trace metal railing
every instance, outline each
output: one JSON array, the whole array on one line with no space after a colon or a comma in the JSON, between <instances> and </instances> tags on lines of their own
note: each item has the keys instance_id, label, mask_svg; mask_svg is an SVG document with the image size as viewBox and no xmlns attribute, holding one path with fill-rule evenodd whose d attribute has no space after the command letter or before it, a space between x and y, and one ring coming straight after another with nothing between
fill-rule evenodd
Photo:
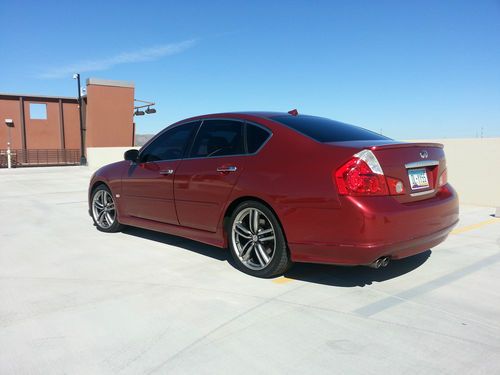
<instances>
[{"instance_id":1,"label":"metal railing","mask_svg":"<svg viewBox=\"0 0 500 375\"><path fill-rule=\"evenodd\" d=\"M80 149L33 149L29 150L15 149L10 149L11 157L11 163L12 167L44 166L75 165L80 165ZM8 157L6 149L0 149L0 168L6 168L8 165Z\"/></svg>"}]
</instances>

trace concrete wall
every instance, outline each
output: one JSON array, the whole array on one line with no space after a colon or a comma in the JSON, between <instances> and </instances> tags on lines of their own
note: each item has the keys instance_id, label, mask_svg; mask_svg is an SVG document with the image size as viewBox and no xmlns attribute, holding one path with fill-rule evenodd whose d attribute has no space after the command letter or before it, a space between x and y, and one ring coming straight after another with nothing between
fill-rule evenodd
<instances>
[{"instance_id":1,"label":"concrete wall","mask_svg":"<svg viewBox=\"0 0 500 375\"><path fill-rule=\"evenodd\" d=\"M417 140L421 141L442 143L446 154L448 171L448 180L458 192L461 203L492 207L500 207L500 138L484 138L482 139L447 139ZM112 148L88 148L88 155L89 168L96 169L108 163L123 160L123 152L133 147L114 147Z\"/></svg>"},{"instance_id":2,"label":"concrete wall","mask_svg":"<svg viewBox=\"0 0 500 375\"><path fill-rule=\"evenodd\" d=\"M448 173L448 180L452 186L456 189L459 195L461 203L493 207L500 207L500 138L472 138L468 139L444 139L420 140L422 141L443 143L447 161Z\"/></svg>"},{"instance_id":3,"label":"concrete wall","mask_svg":"<svg viewBox=\"0 0 500 375\"><path fill-rule=\"evenodd\" d=\"M87 160L89 168L95 170L107 164L123 160L124 152L132 148L139 149L139 147L133 147L91 147L87 148Z\"/></svg>"}]
</instances>

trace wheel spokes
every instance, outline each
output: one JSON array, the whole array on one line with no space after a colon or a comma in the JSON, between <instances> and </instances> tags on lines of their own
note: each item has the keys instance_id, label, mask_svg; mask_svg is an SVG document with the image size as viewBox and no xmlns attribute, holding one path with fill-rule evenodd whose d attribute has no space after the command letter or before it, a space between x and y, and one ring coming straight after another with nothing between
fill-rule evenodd
<instances>
[{"instance_id":1,"label":"wheel spokes","mask_svg":"<svg viewBox=\"0 0 500 375\"><path fill-rule=\"evenodd\" d=\"M247 239L250 239L252 236L252 232L246 228L244 226L242 223L237 223L235 227L235 230L238 235Z\"/></svg>"},{"instance_id":2,"label":"wheel spokes","mask_svg":"<svg viewBox=\"0 0 500 375\"><path fill-rule=\"evenodd\" d=\"M97 222L100 223L98 224L102 226L104 225L105 215L105 211L103 210L99 213L98 212Z\"/></svg>"},{"instance_id":3,"label":"wheel spokes","mask_svg":"<svg viewBox=\"0 0 500 375\"><path fill-rule=\"evenodd\" d=\"M259 227L259 211L256 209L252 209L250 212L250 229L253 234L257 234Z\"/></svg>"},{"instance_id":4,"label":"wheel spokes","mask_svg":"<svg viewBox=\"0 0 500 375\"><path fill-rule=\"evenodd\" d=\"M270 233L274 233L274 230L272 228L268 228L270 229L260 230L258 233L259 237L260 236Z\"/></svg>"},{"instance_id":5,"label":"wheel spokes","mask_svg":"<svg viewBox=\"0 0 500 375\"><path fill-rule=\"evenodd\" d=\"M260 270L269 265L273 257L276 245L276 235L272 223L264 213L258 209L253 207L248 207L240 212L236 217L233 223L232 232L233 245L241 262L247 267L254 270Z\"/></svg>"},{"instance_id":6,"label":"wheel spokes","mask_svg":"<svg viewBox=\"0 0 500 375\"><path fill-rule=\"evenodd\" d=\"M252 241L248 241L241 249L240 256L242 259L246 260L249 258L252 251L251 251L254 247L254 245Z\"/></svg>"},{"instance_id":7,"label":"wheel spokes","mask_svg":"<svg viewBox=\"0 0 500 375\"><path fill-rule=\"evenodd\" d=\"M261 257L262 259L265 262L266 266L268 262L269 264L269 257L261 243L257 243L256 246L256 253L260 255L259 259L259 261Z\"/></svg>"},{"instance_id":8,"label":"wheel spokes","mask_svg":"<svg viewBox=\"0 0 500 375\"><path fill-rule=\"evenodd\" d=\"M265 242L275 240L275 236L273 235L265 237L263 237L259 238L260 243L261 242Z\"/></svg>"},{"instance_id":9,"label":"wheel spokes","mask_svg":"<svg viewBox=\"0 0 500 375\"><path fill-rule=\"evenodd\" d=\"M106 215L106 220L108 224L108 225L112 225L113 221L113 219L108 211L107 213L106 211L105 217Z\"/></svg>"},{"instance_id":10,"label":"wheel spokes","mask_svg":"<svg viewBox=\"0 0 500 375\"><path fill-rule=\"evenodd\" d=\"M103 190L99 190L96 194L93 201L94 215L95 220L100 227L104 228L108 228L112 226L115 220L116 214L115 204L112 197L109 192Z\"/></svg>"}]
</instances>

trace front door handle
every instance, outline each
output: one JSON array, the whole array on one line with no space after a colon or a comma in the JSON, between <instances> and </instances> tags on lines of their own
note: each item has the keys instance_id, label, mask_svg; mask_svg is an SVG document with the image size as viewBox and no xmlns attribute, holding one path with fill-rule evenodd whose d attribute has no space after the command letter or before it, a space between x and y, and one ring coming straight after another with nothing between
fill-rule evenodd
<instances>
[{"instance_id":1,"label":"front door handle","mask_svg":"<svg viewBox=\"0 0 500 375\"><path fill-rule=\"evenodd\" d=\"M226 173L230 172L234 172L237 171L237 167L235 166L222 166L217 168L217 172Z\"/></svg>"},{"instance_id":2,"label":"front door handle","mask_svg":"<svg viewBox=\"0 0 500 375\"><path fill-rule=\"evenodd\" d=\"M167 169L165 170L160 170L159 174L160 173L162 175L171 175L175 172L174 171L173 169Z\"/></svg>"}]
</instances>

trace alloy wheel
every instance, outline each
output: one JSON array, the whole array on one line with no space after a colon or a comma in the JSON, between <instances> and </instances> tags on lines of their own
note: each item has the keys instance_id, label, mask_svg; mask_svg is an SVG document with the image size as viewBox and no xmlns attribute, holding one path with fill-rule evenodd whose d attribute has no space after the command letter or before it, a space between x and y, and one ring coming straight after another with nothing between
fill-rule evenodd
<instances>
[{"instance_id":1,"label":"alloy wheel","mask_svg":"<svg viewBox=\"0 0 500 375\"><path fill-rule=\"evenodd\" d=\"M95 194L93 198L92 205L93 216L96 222L101 228L106 229L110 228L114 223L116 219L116 213L115 204L111 195L108 191L104 190L98 190Z\"/></svg>"},{"instance_id":2,"label":"alloy wheel","mask_svg":"<svg viewBox=\"0 0 500 375\"><path fill-rule=\"evenodd\" d=\"M275 230L270 220L263 212L258 209L253 207L249 207L244 209L236 216L232 226L232 240L234 248L237 250L237 255L240 261L248 268L254 270L261 270L268 266L274 256L276 248L276 237Z\"/></svg>"}]
</instances>

